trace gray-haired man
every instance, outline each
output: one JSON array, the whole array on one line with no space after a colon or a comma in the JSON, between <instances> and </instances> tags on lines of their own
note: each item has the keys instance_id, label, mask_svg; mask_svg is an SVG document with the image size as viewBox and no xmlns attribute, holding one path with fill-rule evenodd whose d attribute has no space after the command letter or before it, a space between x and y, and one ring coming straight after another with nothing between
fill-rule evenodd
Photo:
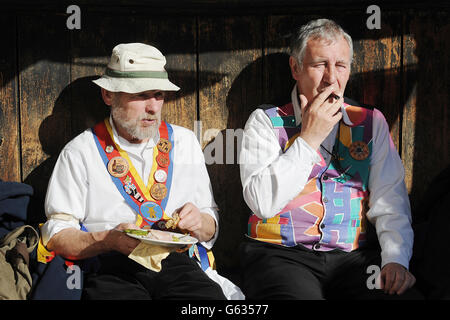
<instances>
[{"instance_id":1,"label":"gray-haired man","mask_svg":"<svg viewBox=\"0 0 450 320\"><path fill-rule=\"evenodd\" d=\"M291 102L282 106L263 106L252 113L245 127L241 153L241 175L244 197L253 214L249 220L248 233L249 239L242 244L243 290L247 298L272 299L385 298L392 294L402 294L413 286L415 278L408 270L413 241L408 195L405 187L403 166L389 134L389 128L381 112L374 108L362 107L343 96L350 73L353 53L351 37L332 20L320 19L311 22L300 28L293 37L289 62L293 78L297 81L291 96ZM369 266L381 268L379 285L370 283ZM370 223L376 228L378 240L374 247L367 238Z\"/></svg>"}]
</instances>

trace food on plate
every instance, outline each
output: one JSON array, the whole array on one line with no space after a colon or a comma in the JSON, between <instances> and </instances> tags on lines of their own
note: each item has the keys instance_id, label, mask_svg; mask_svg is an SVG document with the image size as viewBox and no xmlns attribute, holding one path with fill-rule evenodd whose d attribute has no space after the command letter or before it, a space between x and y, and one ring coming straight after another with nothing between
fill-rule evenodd
<instances>
[{"instance_id":1,"label":"food on plate","mask_svg":"<svg viewBox=\"0 0 450 320\"><path fill-rule=\"evenodd\" d=\"M131 234L138 235L146 236L148 234L149 230L135 229L125 229L124 232L127 233Z\"/></svg>"},{"instance_id":2,"label":"food on plate","mask_svg":"<svg viewBox=\"0 0 450 320\"><path fill-rule=\"evenodd\" d=\"M182 238L184 238L189 235L188 234L182 235L175 234L171 232L159 230L150 229L146 230L140 229L125 229L124 232L133 236L137 236L139 239L143 240L147 239L152 240L158 240L169 243L170 242L180 242Z\"/></svg>"},{"instance_id":3,"label":"food on plate","mask_svg":"<svg viewBox=\"0 0 450 320\"><path fill-rule=\"evenodd\" d=\"M169 232L162 231L158 230L150 230L150 231L147 237L159 240L168 241L173 241L173 235Z\"/></svg>"},{"instance_id":4,"label":"food on plate","mask_svg":"<svg viewBox=\"0 0 450 320\"><path fill-rule=\"evenodd\" d=\"M180 220L179 216L177 212L175 212L174 214L173 212L172 218L168 219L165 226L168 229L176 229L179 221Z\"/></svg>"}]
</instances>

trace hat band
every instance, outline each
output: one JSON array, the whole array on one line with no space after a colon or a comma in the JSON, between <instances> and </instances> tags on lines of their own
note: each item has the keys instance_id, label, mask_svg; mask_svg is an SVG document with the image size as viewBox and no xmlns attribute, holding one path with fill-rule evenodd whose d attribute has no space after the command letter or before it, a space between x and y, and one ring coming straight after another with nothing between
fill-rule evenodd
<instances>
[{"instance_id":1,"label":"hat band","mask_svg":"<svg viewBox=\"0 0 450 320\"><path fill-rule=\"evenodd\" d=\"M106 70L106 75L117 78L153 78L164 79L168 79L168 75L167 72L163 71L119 71L108 68Z\"/></svg>"}]
</instances>

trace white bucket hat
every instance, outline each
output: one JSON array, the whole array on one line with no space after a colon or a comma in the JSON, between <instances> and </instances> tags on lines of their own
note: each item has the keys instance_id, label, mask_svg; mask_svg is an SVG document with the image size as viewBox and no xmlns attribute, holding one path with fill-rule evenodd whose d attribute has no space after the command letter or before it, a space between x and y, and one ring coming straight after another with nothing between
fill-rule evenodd
<instances>
[{"instance_id":1,"label":"white bucket hat","mask_svg":"<svg viewBox=\"0 0 450 320\"><path fill-rule=\"evenodd\" d=\"M152 46L140 43L130 43L126 44L120 44L113 48L111 59L103 76L93 82L105 89L112 92L119 92L136 93L151 90L174 91L178 91L180 88L169 81L167 73L165 69L166 60L163 54L156 48Z\"/></svg>"}]
</instances>

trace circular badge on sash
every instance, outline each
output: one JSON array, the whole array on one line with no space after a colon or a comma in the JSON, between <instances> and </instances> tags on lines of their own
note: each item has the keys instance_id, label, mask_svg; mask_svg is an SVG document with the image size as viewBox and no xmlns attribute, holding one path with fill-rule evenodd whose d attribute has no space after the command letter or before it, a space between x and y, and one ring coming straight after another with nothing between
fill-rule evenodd
<instances>
[{"instance_id":1,"label":"circular badge on sash","mask_svg":"<svg viewBox=\"0 0 450 320\"><path fill-rule=\"evenodd\" d=\"M151 196L156 200L160 200L164 199L167 193L167 189L165 185L161 183L156 183L151 187L150 192Z\"/></svg>"},{"instance_id":2,"label":"circular badge on sash","mask_svg":"<svg viewBox=\"0 0 450 320\"><path fill-rule=\"evenodd\" d=\"M170 161L167 155L163 154L159 154L156 158L156 160L159 166L164 167L168 167Z\"/></svg>"},{"instance_id":3,"label":"circular badge on sash","mask_svg":"<svg viewBox=\"0 0 450 320\"><path fill-rule=\"evenodd\" d=\"M158 169L154 174L155 181L161 183L165 182L167 178L167 174L164 170L160 169Z\"/></svg>"},{"instance_id":4,"label":"circular badge on sash","mask_svg":"<svg viewBox=\"0 0 450 320\"><path fill-rule=\"evenodd\" d=\"M169 153L170 149L171 151L172 146L171 142L169 140L162 138L161 138L158 143L157 146L158 150L163 153Z\"/></svg>"},{"instance_id":5,"label":"circular badge on sash","mask_svg":"<svg viewBox=\"0 0 450 320\"><path fill-rule=\"evenodd\" d=\"M126 159L122 157L118 156L111 159L108 163L108 172L113 176L119 178L124 176L128 173L129 169L129 165Z\"/></svg>"},{"instance_id":6,"label":"circular badge on sash","mask_svg":"<svg viewBox=\"0 0 450 320\"><path fill-rule=\"evenodd\" d=\"M365 142L361 141L355 141L350 145L349 150L351 157L355 159L356 160L362 160L366 159L369 155L369 150L368 146Z\"/></svg>"},{"instance_id":7,"label":"circular badge on sash","mask_svg":"<svg viewBox=\"0 0 450 320\"><path fill-rule=\"evenodd\" d=\"M148 220L152 222L155 222L161 219L163 215L163 210L157 203L149 201L148 202L144 202L140 207L140 211L143 217Z\"/></svg>"},{"instance_id":8,"label":"circular badge on sash","mask_svg":"<svg viewBox=\"0 0 450 320\"><path fill-rule=\"evenodd\" d=\"M105 149L106 153L112 153L110 152L114 151L114 147L111 145L107 145Z\"/></svg>"}]
</instances>

